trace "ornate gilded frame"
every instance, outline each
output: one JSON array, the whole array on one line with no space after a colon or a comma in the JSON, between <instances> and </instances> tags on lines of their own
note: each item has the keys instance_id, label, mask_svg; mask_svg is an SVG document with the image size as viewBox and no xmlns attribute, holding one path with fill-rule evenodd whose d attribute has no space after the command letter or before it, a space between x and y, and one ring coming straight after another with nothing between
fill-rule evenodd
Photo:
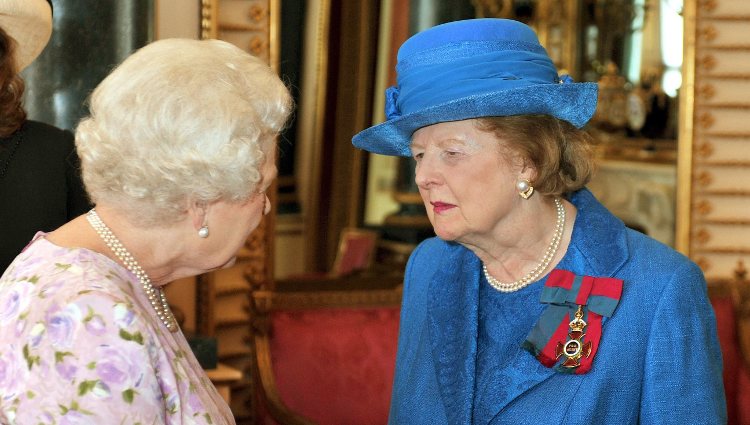
<instances>
[{"instance_id":1,"label":"ornate gilded frame","mask_svg":"<svg viewBox=\"0 0 750 425\"><path fill-rule=\"evenodd\" d=\"M682 84L680 91L678 139L677 148L676 213L675 244L676 249L686 255L690 252L691 216L692 204L693 132L695 101L695 66L696 44L696 19L697 1L685 1L683 11L684 28L683 33L683 51Z\"/></svg>"}]
</instances>

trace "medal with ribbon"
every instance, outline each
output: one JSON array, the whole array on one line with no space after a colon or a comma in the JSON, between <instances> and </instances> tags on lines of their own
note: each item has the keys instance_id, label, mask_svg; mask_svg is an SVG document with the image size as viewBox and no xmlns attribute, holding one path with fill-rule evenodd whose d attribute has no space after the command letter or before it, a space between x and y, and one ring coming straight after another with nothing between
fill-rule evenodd
<instances>
[{"instance_id":1,"label":"medal with ribbon","mask_svg":"<svg viewBox=\"0 0 750 425\"><path fill-rule=\"evenodd\" d=\"M541 302L549 304L521 346L530 352L546 367L556 366L556 370L565 373L584 374L590 370L601 339L603 317L611 317L621 297L623 281L615 278L603 277L579 276L569 271L556 269L550 273L541 296Z\"/></svg>"}]
</instances>

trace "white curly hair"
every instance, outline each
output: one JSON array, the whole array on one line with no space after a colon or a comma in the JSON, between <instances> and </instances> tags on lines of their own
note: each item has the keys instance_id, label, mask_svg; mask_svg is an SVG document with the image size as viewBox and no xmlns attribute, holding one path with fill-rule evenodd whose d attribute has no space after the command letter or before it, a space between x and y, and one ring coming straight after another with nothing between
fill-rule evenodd
<instances>
[{"instance_id":1,"label":"white curly hair","mask_svg":"<svg viewBox=\"0 0 750 425\"><path fill-rule=\"evenodd\" d=\"M250 198L262 178L260 170L276 136L283 129L292 108L292 100L286 87L276 74L261 60L226 42L215 40L167 39L151 43L130 56L99 84L90 98L90 116L83 119L76 128L76 146L81 159L83 181L93 203L106 202L117 207L136 223L147 226L171 222L186 214L188 202L241 201Z\"/></svg>"}]
</instances>

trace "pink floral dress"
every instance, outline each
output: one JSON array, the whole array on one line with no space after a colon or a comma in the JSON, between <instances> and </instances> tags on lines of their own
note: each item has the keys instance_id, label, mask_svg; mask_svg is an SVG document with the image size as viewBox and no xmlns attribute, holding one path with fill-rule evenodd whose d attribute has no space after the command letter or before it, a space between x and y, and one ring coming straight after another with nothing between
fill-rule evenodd
<instances>
[{"instance_id":1,"label":"pink floral dress","mask_svg":"<svg viewBox=\"0 0 750 425\"><path fill-rule=\"evenodd\" d=\"M198 364L181 332L171 333L159 320L133 274L105 256L89 250L63 248L48 242L40 232L25 251L19 255L0 278L0 424L235 424L231 412Z\"/></svg>"}]
</instances>

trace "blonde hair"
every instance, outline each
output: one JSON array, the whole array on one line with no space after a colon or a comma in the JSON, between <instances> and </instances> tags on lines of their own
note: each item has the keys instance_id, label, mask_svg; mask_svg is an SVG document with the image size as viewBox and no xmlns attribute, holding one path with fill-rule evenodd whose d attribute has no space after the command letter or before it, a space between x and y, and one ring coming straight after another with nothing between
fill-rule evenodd
<instances>
[{"instance_id":1,"label":"blonde hair","mask_svg":"<svg viewBox=\"0 0 750 425\"><path fill-rule=\"evenodd\" d=\"M112 203L139 224L150 225L174 220L184 214L189 200L208 203L218 200L239 201L249 198L261 179L260 169L275 137L282 129L292 108L292 102L288 90L275 73L259 59L226 42L214 40L165 39L152 43L134 53L112 72L95 90L90 99L90 116L80 122L76 131L76 144L81 160L83 181L93 202Z\"/></svg>"},{"instance_id":2,"label":"blonde hair","mask_svg":"<svg viewBox=\"0 0 750 425\"><path fill-rule=\"evenodd\" d=\"M590 180L595 169L593 153L593 140L587 132L577 128L568 122L548 115L516 115L518 116L486 117L477 120L478 129L495 134L498 139L506 141L509 147L528 164L533 165L537 172L536 177L531 183L535 190L544 195L559 196L583 188Z\"/></svg>"}]
</instances>

